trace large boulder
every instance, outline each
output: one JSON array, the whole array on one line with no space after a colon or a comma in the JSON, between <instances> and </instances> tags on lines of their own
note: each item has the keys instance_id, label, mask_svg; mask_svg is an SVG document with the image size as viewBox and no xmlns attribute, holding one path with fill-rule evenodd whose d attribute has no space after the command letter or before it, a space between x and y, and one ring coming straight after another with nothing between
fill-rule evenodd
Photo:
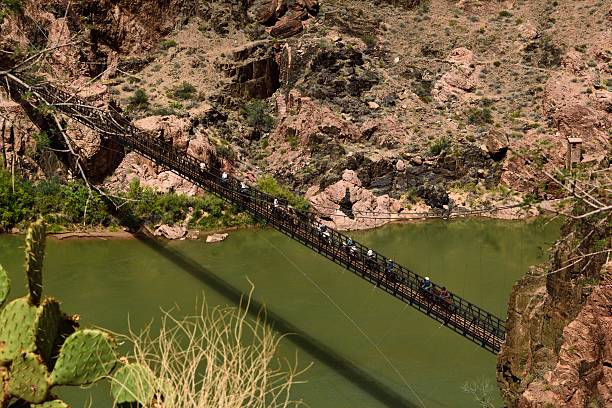
<instances>
[{"instance_id":1,"label":"large boulder","mask_svg":"<svg viewBox=\"0 0 612 408\"><path fill-rule=\"evenodd\" d=\"M217 234L212 234L207 236L206 241L206 243L216 243L224 241L228 236L228 233L215 233Z\"/></svg>"},{"instance_id":2,"label":"large boulder","mask_svg":"<svg viewBox=\"0 0 612 408\"><path fill-rule=\"evenodd\" d=\"M174 115L169 115L167 116L152 116L141 119L134 122L134 126L162 140L167 143L171 143L175 147L182 150L187 148L192 130L192 124L190 120L186 118L180 118Z\"/></svg>"},{"instance_id":3,"label":"large boulder","mask_svg":"<svg viewBox=\"0 0 612 408\"><path fill-rule=\"evenodd\" d=\"M416 192L418 196L424 199L427 204L431 207L441 209L450 202L449 196L445 189L437 185L429 185L425 184L418 187Z\"/></svg>"},{"instance_id":4,"label":"large boulder","mask_svg":"<svg viewBox=\"0 0 612 408\"><path fill-rule=\"evenodd\" d=\"M271 27L270 34L277 38L287 38L299 33L303 30L303 26L302 21L316 15L319 9L319 5L318 0L296 0L292 1L284 0L255 0L250 8L250 12L253 18L260 23Z\"/></svg>"},{"instance_id":5,"label":"large boulder","mask_svg":"<svg viewBox=\"0 0 612 408\"><path fill-rule=\"evenodd\" d=\"M179 225L175 226L171 226L164 224L158 227L154 232L154 236L162 236L168 239L179 239L184 237L187 233L187 229L183 226Z\"/></svg>"},{"instance_id":6,"label":"large boulder","mask_svg":"<svg viewBox=\"0 0 612 408\"><path fill-rule=\"evenodd\" d=\"M151 161L134 152L130 152L125 157L113 174L106 179L104 186L108 188L112 191L125 191L127 187L134 179L138 180L142 186L149 187L159 192L168 192L173 191L193 196L201 192L197 186L170 171L166 171Z\"/></svg>"},{"instance_id":7,"label":"large boulder","mask_svg":"<svg viewBox=\"0 0 612 408\"><path fill-rule=\"evenodd\" d=\"M502 159L505 155L508 149L509 142L507 136L503 132L493 129L489 131L485 142L486 148L488 152L494 160L498 160Z\"/></svg>"},{"instance_id":8,"label":"large boulder","mask_svg":"<svg viewBox=\"0 0 612 408\"><path fill-rule=\"evenodd\" d=\"M286 38L290 37L299 33L303 30L303 24L298 15L291 14L293 15L286 15L279 20L272 28L270 32L271 35L277 38Z\"/></svg>"},{"instance_id":9,"label":"large boulder","mask_svg":"<svg viewBox=\"0 0 612 408\"><path fill-rule=\"evenodd\" d=\"M216 150L208 138L203 134L198 134L194 139L190 140L188 145L187 152L189 155L193 156L210 167L215 167L217 164Z\"/></svg>"}]
</instances>

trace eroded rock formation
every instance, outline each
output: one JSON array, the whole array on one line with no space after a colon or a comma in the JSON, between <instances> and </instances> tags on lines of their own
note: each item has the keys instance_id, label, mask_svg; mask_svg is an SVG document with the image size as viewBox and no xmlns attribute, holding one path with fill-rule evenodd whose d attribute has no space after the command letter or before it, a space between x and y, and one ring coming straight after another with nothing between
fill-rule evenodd
<instances>
[{"instance_id":1,"label":"eroded rock formation","mask_svg":"<svg viewBox=\"0 0 612 408\"><path fill-rule=\"evenodd\" d=\"M609 248L609 215L588 220L570 221L563 229L562 238L554 247L550 263L545 267L535 267L514 286L509 302L506 341L498 357L498 381L503 394L510 406L527 407L553 406L582 407L592 404L609 405L612 398L610 387L610 365L612 357L611 303L612 295L610 280L611 264L603 265L606 261L606 251L600 248Z\"/></svg>"},{"instance_id":2,"label":"eroded rock formation","mask_svg":"<svg viewBox=\"0 0 612 408\"><path fill-rule=\"evenodd\" d=\"M287 38L299 33L303 30L304 26L302 21L318 14L319 6L318 0L297 0L293 1L283 0L255 0L251 8L255 19L260 23L270 26L270 34L277 38Z\"/></svg>"}]
</instances>

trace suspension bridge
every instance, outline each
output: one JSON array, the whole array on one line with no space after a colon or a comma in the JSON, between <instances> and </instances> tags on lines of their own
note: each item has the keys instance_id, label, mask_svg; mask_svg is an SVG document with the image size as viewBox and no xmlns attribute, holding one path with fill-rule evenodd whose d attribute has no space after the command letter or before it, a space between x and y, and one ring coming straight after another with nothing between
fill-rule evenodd
<instances>
[{"instance_id":1,"label":"suspension bridge","mask_svg":"<svg viewBox=\"0 0 612 408\"><path fill-rule=\"evenodd\" d=\"M322 233L320 221L310 212L300 212L280 203L273 197L251 186L247 186L240 180L230 175L223 177L219 169L206 167L196 158L134 127L127 118L111 106L107 110L96 107L85 101L46 82L35 81L25 77L18 77L5 71L0 73L0 84L5 87L10 97L22 104L28 104L34 108L46 107L71 118L147 158L207 191L248 212L282 233L341 266L464 337L493 353L499 352L506 334L505 321L452 292L442 297L442 288L434 283L429 288L424 289L425 278L400 265L394 264L392 268L387 257L357 242L350 242L347 236L330 228Z\"/></svg>"}]
</instances>

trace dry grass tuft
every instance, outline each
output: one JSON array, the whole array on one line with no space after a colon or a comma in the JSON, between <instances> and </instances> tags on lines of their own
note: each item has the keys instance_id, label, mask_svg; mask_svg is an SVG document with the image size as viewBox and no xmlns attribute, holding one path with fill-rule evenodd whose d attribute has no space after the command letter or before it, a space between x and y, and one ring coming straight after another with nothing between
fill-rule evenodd
<instances>
[{"instance_id":1,"label":"dry grass tuft","mask_svg":"<svg viewBox=\"0 0 612 408\"><path fill-rule=\"evenodd\" d=\"M151 395L148 391L152 385L155 396L153 401L138 401L143 407L158 408L279 408L301 406L303 402L290 400L290 392L293 385L302 382L296 379L309 367L297 370L297 363L279 359L275 355L282 336L277 335L266 322L264 313L260 312L256 318L249 317L250 298L242 307L210 307L204 302L196 307L196 313L192 316L177 318L174 312L164 312L159 335L154 335L150 325L137 334L132 332L124 338L134 346L130 361L141 364L146 372L142 373L133 393L136 396ZM120 386L115 378L111 380Z\"/></svg>"}]
</instances>

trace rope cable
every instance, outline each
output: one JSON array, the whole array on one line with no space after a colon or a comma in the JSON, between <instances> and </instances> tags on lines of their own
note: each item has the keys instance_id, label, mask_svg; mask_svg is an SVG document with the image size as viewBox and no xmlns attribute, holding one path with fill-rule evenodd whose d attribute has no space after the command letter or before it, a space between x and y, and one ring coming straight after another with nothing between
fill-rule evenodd
<instances>
[{"instance_id":1,"label":"rope cable","mask_svg":"<svg viewBox=\"0 0 612 408\"><path fill-rule=\"evenodd\" d=\"M259 235L271 246L311 283L349 322L353 325L374 348L381 356L399 377L406 386L418 400L422 407L427 407L416 391L410 385L403 375L386 355L383 351L348 313L344 311L340 305L335 302L333 298L319 285L310 277L290 258L286 254L263 235Z\"/></svg>"}]
</instances>

